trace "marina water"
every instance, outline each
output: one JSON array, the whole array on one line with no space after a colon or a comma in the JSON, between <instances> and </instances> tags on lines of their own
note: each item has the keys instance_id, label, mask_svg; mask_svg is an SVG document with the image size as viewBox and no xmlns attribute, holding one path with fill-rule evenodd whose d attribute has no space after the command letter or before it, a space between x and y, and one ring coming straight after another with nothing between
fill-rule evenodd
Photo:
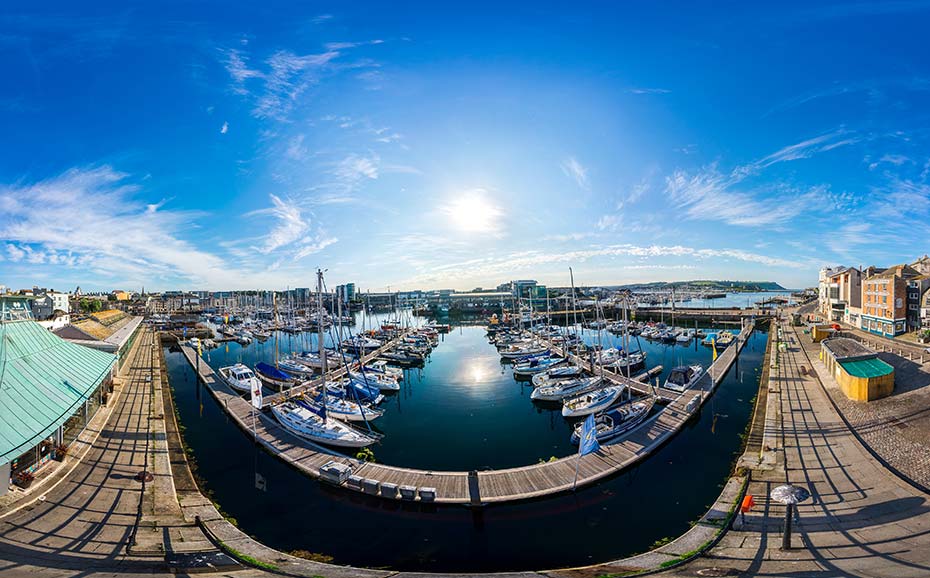
<instances>
[{"instance_id":1,"label":"marina water","mask_svg":"<svg viewBox=\"0 0 930 578\"><path fill-rule=\"evenodd\" d=\"M328 487L306 477L256 447L226 416L195 378L193 371L180 353L166 352L169 376L187 442L194 454L198 471L215 500L248 533L278 550L302 550L332 556L336 563L413 570L452 571L522 570L592 564L647 550L655 540L679 534L713 502L726 478L750 414L767 334L757 330L721 386L696 419L655 454L627 472L572 494L481 509L393 502ZM372 450L380 463L431 470L463 470L514 467L572 454L570 423L561 418L559 406L537 406L529 398L533 386L515 381L510 366L502 363L494 347L487 342L484 327L457 327L444 336L422 369L407 370L401 390L381 403L386 414L373 424L386 435ZM664 365L661 381L673 366L692 363L711 364L711 350L694 342L687 346L641 341L649 367ZM259 361L274 362L274 340L242 346L232 342L205 353L202 361L216 368L239 361L251 365ZM315 347L308 335L278 335L279 355ZM623 344L620 338L601 332L600 339L605 346ZM584 330L584 341L597 343L597 332Z\"/></svg>"}]
</instances>

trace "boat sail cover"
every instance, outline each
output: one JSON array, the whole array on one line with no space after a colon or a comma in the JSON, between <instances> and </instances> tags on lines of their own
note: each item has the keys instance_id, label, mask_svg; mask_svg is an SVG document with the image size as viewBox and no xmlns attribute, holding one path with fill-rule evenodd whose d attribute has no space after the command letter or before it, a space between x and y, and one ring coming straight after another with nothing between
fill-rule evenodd
<instances>
[{"instance_id":1,"label":"boat sail cover","mask_svg":"<svg viewBox=\"0 0 930 578\"><path fill-rule=\"evenodd\" d=\"M263 362L258 362L255 367L255 370L265 376L271 379L283 381L289 381L293 378L288 374L271 365Z\"/></svg>"}]
</instances>

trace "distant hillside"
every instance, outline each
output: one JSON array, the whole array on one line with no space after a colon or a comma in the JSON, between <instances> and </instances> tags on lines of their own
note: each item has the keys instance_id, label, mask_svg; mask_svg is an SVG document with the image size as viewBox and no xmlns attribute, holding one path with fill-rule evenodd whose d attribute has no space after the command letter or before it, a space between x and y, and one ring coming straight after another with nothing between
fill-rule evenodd
<instances>
[{"instance_id":1,"label":"distant hillside","mask_svg":"<svg viewBox=\"0 0 930 578\"><path fill-rule=\"evenodd\" d=\"M633 284L619 286L619 288L641 291L658 290L665 290L706 291L737 292L787 291L789 291L776 282L768 281L731 281L709 280L693 280L691 281L667 282L660 282Z\"/></svg>"}]
</instances>

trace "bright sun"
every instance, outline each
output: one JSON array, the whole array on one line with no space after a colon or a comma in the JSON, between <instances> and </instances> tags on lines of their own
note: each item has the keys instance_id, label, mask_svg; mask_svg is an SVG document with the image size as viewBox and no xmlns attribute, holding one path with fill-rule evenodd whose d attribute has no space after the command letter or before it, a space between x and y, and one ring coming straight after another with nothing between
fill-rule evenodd
<instances>
[{"instance_id":1,"label":"bright sun","mask_svg":"<svg viewBox=\"0 0 930 578\"><path fill-rule=\"evenodd\" d=\"M500 208L495 205L482 195L474 192L469 192L448 201L443 211L448 217L452 226L461 231L470 233L491 232L498 228L498 222L503 213Z\"/></svg>"}]
</instances>

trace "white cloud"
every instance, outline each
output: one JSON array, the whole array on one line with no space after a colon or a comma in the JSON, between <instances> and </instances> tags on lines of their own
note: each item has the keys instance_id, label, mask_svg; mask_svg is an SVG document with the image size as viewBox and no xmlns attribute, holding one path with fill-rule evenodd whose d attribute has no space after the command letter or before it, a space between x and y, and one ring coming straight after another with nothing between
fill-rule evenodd
<instances>
[{"instance_id":1,"label":"white cloud","mask_svg":"<svg viewBox=\"0 0 930 578\"><path fill-rule=\"evenodd\" d=\"M628 88L626 92L633 94L666 94L671 92L671 90L660 88L638 87Z\"/></svg>"},{"instance_id":2,"label":"white cloud","mask_svg":"<svg viewBox=\"0 0 930 578\"><path fill-rule=\"evenodd\" d=\"M375 180L379 178L379 171L380 157L374 154L363 156L355 154L351 154L338 162L331 172L338 182L348 190L352 190L362 181L366 179Z\"/></svg>"},{"instance_id":3,"label":"white cloud","mask_svg":"<svg viewBox=\"0 0 930 578\"><path fill-rule=\"evenodd\" d=\"M313 17L311 21L315 24L322 24L331 20L335 17L331 14L321 14Z\"/></svg>"},{"instance_id":4,"label":"white cloud","mask_svg":"<svg viewBox=\"0 0 930 578\"><path fill-rule=\"evenodd\" d=\"M105 279L114 278L139 284L156 279L171 279L216 286L234 286L235 276L222 259L181 239L181 233L190 229L195 213L160 209L134 200L138 187L128 182L128 176L107 166L87 168L75 168L55 177L28 184L0 185L0 240L8 241L7 252L11 258L82 268L81 274Z\"/></svg>"},{"instance_id":5,"label":"white cloud","mask_svg":"<svg viewBox=\"0 0 930 578\"><path fill-rule=\"evenodd\" d=\"M299 161L304 160L308 154L308 149L303 144L305 137L302 133L291 138L288 142L287 148L285 152L285 155L292 160Z\"/></svg>"},{"instance_id":6,"label":"white cloud","mask_svg":"<svg viewBox=\"0 0 930 578\"><path fill-rule=\"evenodd\" d=\"M775 164L808 158L814 155L858 142L857 138L843 138L850 133L845 129L841 129L787 146L758 160L737 167L728 174L721 173L715 163L693 174L682 170L676 170L666 178L666 191L677 205L685 210L689 218L724 222L732 225L749 226L772 226L787 222L820 203L841 203L843 197L832 195L826 186L818 186L799 191L783 185L776 185L761 194L749 188L740 189L746 179Z\"/></svg>"},{"instance_id":7,"label":"white cloud","mask_svg":"<svg viewBox=\"0 0 930 578\"><path fill-rule=\"evenodd\" d=\"M294 259L301 259L309 255L317 253L338 241L334 236L317 240L309 240L301 245L295 254Z\"/></svg>"},{"instance_id":8,"label":"white cloud","mask_svg":"<svg viewBox=\"0 0 930 578\"><path fill-rule=\"evenodd\" d=\"M309 230L310 224L303 218L301 209L292 200L284 200L271 193L270 198L272 203L271 207L254 211L246 216L271 216L276 220L276 224L263 239L263 243L255 249L266 255L280 248L291 244L299 239Z\"/></svg>"},{"instance_id":9,"label":"white cloud","mask_svg":"<svg viewBox=\"0 0 930 578\"><path fill-rule=\"evenodd\" d=\"M18 262L24 258L26 254L24 250L17 246L12 244L7 244L6 248L9 261Z\"/></svg>"},{"instance_id":10,"label":"white cloud","mask_svg":"<svg viewBox=\"0 0 930 578\"><path fill-rule=\"evenodd\" d=\"M581 164L575 157L568 157L559 165L565 175L574 180L579 187L586 190L589 188L588 177L588 169Z\"/></svg>"},{"instance_id":11,"label":"white cloud","mask_svg":"<svg viewBox=\"0 0 930 578\"><path fill-rule=\"evenodd\" d=\"M228 122L224 121L220 129L220 133L225 135L228 131L228 127L229 128Z\"/></svg>"},{"instance_id":12,"label":"white cloud","mask_svg":"<svg viewBox=\"0 0 930 578\"><path fill-rule=\"evenodd\" d=\"M324 44L324 48L329 51L337 51L355 48L361 46L382 44L384 41L380 39L374 39L374 40L354 42L331 42Z\"/></svg>"},{"instance_id":13,"label":"white cloud","mask_svg":"<svg viewBox=\"0 0 930 578\"><path fill-rule=\"evenodd\" d=\"M787 269L803 269L812 267L811 263L780 258L734 249L718 249L696 248L678 245L670 246L655 245L643 246L621 244L567 252L548 252L536 250L513 253L499 257L491 256L475 258L457 262L430 263L421 273L402 282L406 286L433 286L453 283L459 280L485 279L489 281L507 277L519 272L559 263L578 264L596 259L637 258L645 259L670 258L731 260ZM664 265L676 267L693 265L693 263L681 263L663 264L647 263L643 265Z\"/></svg>"}]
</instances>

